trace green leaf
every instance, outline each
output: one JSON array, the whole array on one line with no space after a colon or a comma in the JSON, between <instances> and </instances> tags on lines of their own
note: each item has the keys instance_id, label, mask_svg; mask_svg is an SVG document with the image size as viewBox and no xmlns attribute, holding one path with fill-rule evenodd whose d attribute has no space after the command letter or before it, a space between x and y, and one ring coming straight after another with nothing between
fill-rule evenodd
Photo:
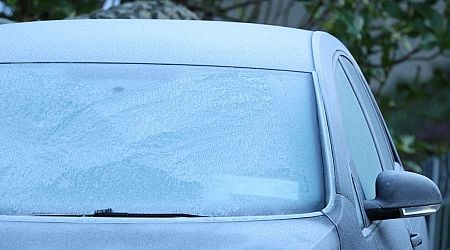
<instances>
[{"instance_id":1,"label":"green leaf","mask_svg":"<svg viewBox=\"0 0 450 250\"><path fill-rule=\"evenodd\" d=\"M386 1L385 6L384 6L387 13L391 16L397 18L403 18L405 15L405 11L403 11L398 3L389 1Z\"/></svg>"},{"instance_id":2,"label":"green leaf","mask_svg":"<svg viewBox=\"0 0 450 250\"><path fill-rule=\"evenodd\" d=\"M437 34L441 34L445 32L446 25L446 21L444 16L433 8L423 8L418 11L425 17L424 23L432 30Z\"/></svg>"},{"instance_id":3,"label":"green leaf","mask_svg":"<svg viewBox=\"0 0 450 250\"><path fill-rule=\"evenodd\" d=\"M415 140L415 136L411 135L401 135L399 139L398 149L405 153L412 154L414 154L416 151L414 147Z\"/></svg>"}]
</instances>

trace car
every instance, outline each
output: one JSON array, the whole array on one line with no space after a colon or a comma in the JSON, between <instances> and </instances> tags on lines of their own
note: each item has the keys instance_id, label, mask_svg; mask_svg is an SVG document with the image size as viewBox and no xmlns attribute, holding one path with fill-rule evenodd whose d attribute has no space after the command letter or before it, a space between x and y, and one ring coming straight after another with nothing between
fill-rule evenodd
<instances>
[{"instance_id":1,"label":"car","mask_svg":"<svg viewBox=\"0 0 450 250\"><path fill-rule=\"evenodd\" d=\"M354 58L340 41L328 33L265 25L208 21L142 20L62 20L0 25L0 139L0 245L0 249L105 248L209 249L226 248L282 249L428 249L428 237L424 216L437 212L442 200L439 190L432 181L421 175L405 171L370 89Z\"/></svg>"}]
</instances>

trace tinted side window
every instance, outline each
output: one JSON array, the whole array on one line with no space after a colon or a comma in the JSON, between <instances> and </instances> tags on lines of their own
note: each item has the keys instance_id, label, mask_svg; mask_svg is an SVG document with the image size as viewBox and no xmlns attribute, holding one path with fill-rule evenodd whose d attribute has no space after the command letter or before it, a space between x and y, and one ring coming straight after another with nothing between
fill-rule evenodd
<instances>
[{"instance_id":1,"label":"tinted side window","mask_svg":"<svg viewBox=\"0 0 450 250\"><path fill-rule=\"evenodd\" d=\"M371 128L373 132L376 136L378 143L378 151L383 164L384 169L393 169L393 154L390 148L390 144L385 130L384 125L381 120L382 118L374 101L371 97L371 93L369 93L369 89L367 88L365 83L361 76L350 61L344 57L340 57L339 61L342 65L350 80L352 82L355 89L360 95L359 95L361 103L366 103L365 109L366 117L370 122Z\"/></svg>"},{"instance_id":2,"label":"tinted side window","mask_svg":"<svg viewBox=\"0 0 450 250\"><path fill-rule=\"evenodd\" d=\"M375 144L371 132L357 98L347 76L339 62L336 68L335 76L336 86L336 91L341 113L343 127L347 142L351 159L357 172L366 198L371 199L375 198L375 181L377 176L382 170L382 168Z\"/></svg>"}]
</instances>

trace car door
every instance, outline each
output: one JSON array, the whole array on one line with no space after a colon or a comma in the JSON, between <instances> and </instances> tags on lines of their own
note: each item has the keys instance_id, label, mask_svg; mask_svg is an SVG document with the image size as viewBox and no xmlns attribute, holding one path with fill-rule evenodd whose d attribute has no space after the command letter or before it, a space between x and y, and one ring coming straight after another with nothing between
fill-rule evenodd
<instances>
[{"instance_id":1,"label":"car door","mask_svg":"<svg viewBox=\"0 0 450 250\"><path fill-rule=\"evenodd\" d=\"M406 220L402 219L379 221L370 221L365 213L363 204L364 200L375 198L375 182L378 175L381 171L394 169L395 163L399 159L395 159L390 144L388 135L384 131L384 125L380 117L377 113L377 108L370 94L361 78L357 69L349 58L342 53L335 63L334 71L337 98L343 131L345 138L350 166L354 184L355 206L361 231L366 241L367 245L376 245L380 248L399 249L411 249L409 228Z\"/></svg>"},{"instance_id":2,"label":"car door","mask_svg":"<svg viewBox=\"0 0 450 250\"><path fill-rule=\"evenodd\" d=\"M340 57L339 60L343 68L358 95L361 105L364 105L366 116L377 142L379 155L385 170L397 170L404 171L399 157L392 140L389 135L387 129L377 105L363 76L357 65L354 65L347 57ZM418 249L428 249L428 241L426 225L424 217L417 218L399 219L394 221L402 221L404 226L407 228L412 246Z\"/></svg>"}]
</instances>

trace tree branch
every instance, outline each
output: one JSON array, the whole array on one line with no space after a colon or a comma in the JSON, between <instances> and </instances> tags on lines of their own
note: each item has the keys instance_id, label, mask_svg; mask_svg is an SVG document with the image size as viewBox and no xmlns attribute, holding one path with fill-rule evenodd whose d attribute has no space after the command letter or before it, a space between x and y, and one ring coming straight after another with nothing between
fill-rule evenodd
<instances>
[{"instance_id":1,"label":"tree branch","mask_svg":"<svg viewBox=\"0 0 450 250\"><path fill-rule=\"evenodd\" d=\"M400 58L395 59L390 61L391 63L391 65L395 65L401 63L410 59L411 59L412 56L420 51L420 46L418 46L410 51L402 57ZM379 64L373 64L369 62L368 61L365 65L369 67L381 68L386 66L387 65Z\"/></svg>"}]
</instances>

